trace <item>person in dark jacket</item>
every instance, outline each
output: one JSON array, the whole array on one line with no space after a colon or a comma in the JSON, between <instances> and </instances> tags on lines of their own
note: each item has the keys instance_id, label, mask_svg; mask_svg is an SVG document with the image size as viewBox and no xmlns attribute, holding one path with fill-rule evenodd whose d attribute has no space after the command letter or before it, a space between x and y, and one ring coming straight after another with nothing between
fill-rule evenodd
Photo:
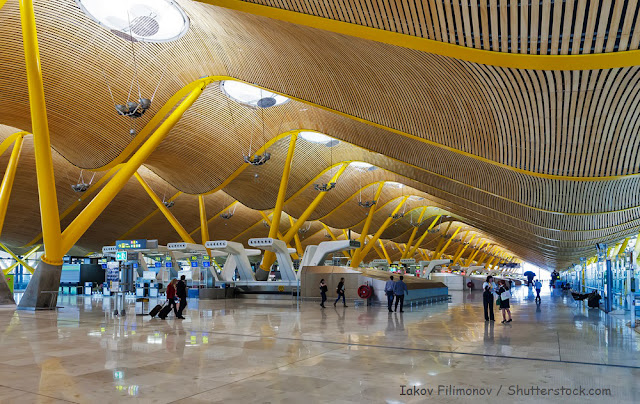
<instances>
[{"instance_id":1,"label":"person in dark jacket","mask_svg":"<svg viewBox=\"0 0 640 404\"><path fill-rule=\"evenodd\" d=\"M500 308L502 312L503 319L502 323L508 323L512 322L512 318L510 310L510 300L511 294L509 288L504 280L499 280L499 288L496 293L497 293L501 300L500 304ZM505 314L508 314L508 321Z\"/></svg>"},{"instance_id":2,"label":"person in dark jacket","mask_svg":"<svg viewBox=\"0 0 640 404\"><path fill-rule=\"evenodd\" d=\"M180 319L185 319L182 315L183 311L187 305L187 288L185 279L186 279L185 275L182 275L180 280L177 284L176 290L176 294L180 301L179 304L179 308L176 316Z\"/></svg>"},{"instance_id":3,"label":"person in dark jacket","mask_svg":"<svg viewBox=\"0 0 640 404\"><path fill-rule=\"evenodd\" d=\"M178 282L177 279L173 279L169 284L167 287L166 294L167 300L170 307L172 305L175 316L178 317L178 311L176 303L176 286ZM160 319L166 319L166 316L164 317L159 316Z\"/></svg>"},{"instance_id":4,"label":"person in dark jacket","mask_svg":"<svg viewBox=\"0 0 640 404\"><path fill-rule=\"evenodd\" d=\"M394 283L394 287L393 291L396 299L395 302L395 311L397 312L398 307L398 303L400 303L400 312L403 313L403 307L405 294L408 294L408 289L406 285L403 280L403 276L400 276L398 281Z\"/></svg>"},{"instance_id":5,"label":"person in dark jacket","mask_svg":"<svg viewBox=\"0 0 640 404\"><path fill-rule=\"evenodd\" d=\"M347 306L346 305L345 295L344 282L344 278L341 278L336 290L337 296L337 298L335 302L334 301L334 305L335 307L337 303L342 297L344 307L349 307Z\"/></svg>"},{"instance_id":6,"label":"person in dark jacket","mask_svg":"<svg viewBox=\"0 0 640 404\"><path fill-rule=\"evenodd\" d=\"M326 292L327 294L328 288L324 280L325 279L321 279L319 287L321 294L321 296L322 300L320 304L322 308L325 308L324 303L327 299Z\"/></svg>"},{"instance_id":7,"label":"person in dark jacket","mask_svg":"<svg viewBox=\"0 0 640 404\"><path fill-rule=\"evenodd\" d=\"M486 279L486 280L483 284L483 301L484 313L485 321L495 321L494 314L494 308L493 310L494 300L493 278L490 274Z\"/></svg>"}]
</instances>

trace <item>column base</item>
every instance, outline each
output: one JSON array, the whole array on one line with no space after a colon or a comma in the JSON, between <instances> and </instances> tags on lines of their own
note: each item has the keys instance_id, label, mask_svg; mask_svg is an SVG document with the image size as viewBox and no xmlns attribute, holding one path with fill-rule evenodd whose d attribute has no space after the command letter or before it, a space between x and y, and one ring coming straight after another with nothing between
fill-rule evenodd
<instances>
[{"instance_id":1,"label":"column base","mask_svg":"<svg viewBox=\"0 0 640 404\"><path fill-rule=\"evenodd\" d=\"M15 301L13 297L13 294L10 289L4 275L0 274L0 305L11 305L11 304L15 305Z\"/></svg>"},{"instance_id":2,"label":"column base","mask_svg":"<svg viewBox=\"0 0 640 404\"><path fill-rule=\"evenodd\" d=\"M54 309L57 304L57 294L52 297L52 294L42 292L58 291L60 286L60 281L62 265L52 265L39 260L39 262L18 305L18 309L26 310L45 309Z\"/></svg>"},{"instance_id":3,"label":"column base","mask_svg":"<svg viewBox=\"0 0 640 404\"><path fill-rule=\"evenodd\" d=\"M255 279L258 281L267 281L270 273L269 271L266 271L261 268L258 268L255 273Z\"/></svg>"}]
</instances>

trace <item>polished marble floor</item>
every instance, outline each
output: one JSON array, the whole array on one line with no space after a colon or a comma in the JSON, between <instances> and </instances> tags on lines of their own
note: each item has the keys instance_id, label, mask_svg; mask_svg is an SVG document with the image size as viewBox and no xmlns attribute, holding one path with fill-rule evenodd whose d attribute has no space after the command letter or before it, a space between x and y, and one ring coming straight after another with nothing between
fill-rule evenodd
<instances>
[{"instance_id":1,"label":"polished marble floor","mask_svg":"<svg viewBox=\"0 0 640 404\"><path fill-rule=\"evenodd\" d=\"M61 296L59 312L26 312L0 307L0 403L114 402L179 403L413 403L433 400L444 403L473 402L593 402L615 399L618 403L640 402L640 335L627 327L628 317L589 310L558 291L544 291L541 305L536 305L528 288L518 288L512 301L514 321L507 325L496 322L484 322L480 293L452 292L452 302L409 307L404 314L387 312L386 307L329 307L323 310L314 302L240 300L190 301L186 320L162 320L136 315L132 301L125 318L114 317L112 298ZM570 393L581 393L588 394L590 389L610 389L610 396L566 396ZM526 395L532 388L552 388L554 396ZM519 395L509 395L520 386Z\"/></svg>"}]
</instances>

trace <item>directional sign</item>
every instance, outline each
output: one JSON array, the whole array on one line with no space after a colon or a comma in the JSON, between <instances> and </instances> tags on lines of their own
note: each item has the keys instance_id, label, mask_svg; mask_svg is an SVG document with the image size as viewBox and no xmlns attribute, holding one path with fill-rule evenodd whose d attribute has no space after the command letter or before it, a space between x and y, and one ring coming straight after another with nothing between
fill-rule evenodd
<instances>
[{"instance_id":1,"label":"directional sign","mask_svg":"<svg viewBox=\"0 0 640 404\"><path fill-rule=\"evenodd\" d=\"M196 261L192 261L191 263L191 267L196 268L194 267L198 267L198 262Z\"/></svg>"},{"instance_id":2,"label":"directional sign","mask_svg":"<svg viewBox=\"0 0 640 404\"><path fill-rule=\"evenodd\" d=\"M159 262L155 262L155 268L161 268L161 263Z\"/></svg>"},{"instance_id":3,"label":"directional sign","mask_svg":"<svg viewBox=\"0 0 640 404\"><path fill-rule=\"evenodd\" d=\"M205 267L210 267L211 263L208 261L203 261L202 266Z\"/></svg>"},{"instance_id":4,"label":"directional sign","mask_svg":"<svg viewBox=\"0 0 640 404\"><path fill-rule=\"evenodd\" d=\"M166 263L165 261L165 266L166 268L170 268L172 267L172 263L171 261L167 261Z\"/></svg>"},{"instance_id":5,"label":"directional sign","mask_svg":"<svg viewBox=\"0 0 640 404\"><path fill-rule=\"evenodd\" d=\"M400 262L402 264L415 264L416 260L412 258L410 259L401 259Z\"/></svg>"},{"instance_id":6,"label":"directional sign","mask_svg":"<svg viewBox=\"0 0 640 404\"><path fill-rule=\"evenodd\" d=\"M116 254L116 260L119 261L127 261L127 252L125 251L117 251Z\"/></svg>"},{"instance_id":7,"label":"directional sign","mask_svg":"<svg viewBox=\"0 0 640 404\"><path fill-rule=\"evenodd\" d=\"M119 249L145 249L147 244L147 240L145 239L137 239L135 240L117 240L116 243L116 247Z\"/></svg>"}]
</instances>

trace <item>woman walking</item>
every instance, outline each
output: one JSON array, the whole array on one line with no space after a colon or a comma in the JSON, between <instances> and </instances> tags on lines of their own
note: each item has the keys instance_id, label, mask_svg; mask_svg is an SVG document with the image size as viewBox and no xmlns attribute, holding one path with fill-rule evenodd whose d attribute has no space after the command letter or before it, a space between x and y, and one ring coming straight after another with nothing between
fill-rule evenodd
<instances>
[{"instance_id":1,"label":"woman walking","mask_svg":"<svg viewBox=\"0 0 640 404\"><path fill-rule=\"evenodd\" d=\"M499 280L499 288L497 292L500 302L500 308L502 312L503 319L502 323L507 323L512 322L512 318L510 310L510 300L511 294L509 288L504 280ZM507 321L505 311L508 315L509 319Z\"/></svg>"},{"instance_id":2,"label":"woman walking","mask_svg":"<svg viewBox=\"0 0 640 404\"><path fill-rule=\"evenodd\" d=\"M321 296L322 300L320 304L322 308L325 308L324 303L327 299L326 294L328 290L328 288L324 280L325 279L321 279L319 287L321 294Z\"/></svg>"}]
</instances>

